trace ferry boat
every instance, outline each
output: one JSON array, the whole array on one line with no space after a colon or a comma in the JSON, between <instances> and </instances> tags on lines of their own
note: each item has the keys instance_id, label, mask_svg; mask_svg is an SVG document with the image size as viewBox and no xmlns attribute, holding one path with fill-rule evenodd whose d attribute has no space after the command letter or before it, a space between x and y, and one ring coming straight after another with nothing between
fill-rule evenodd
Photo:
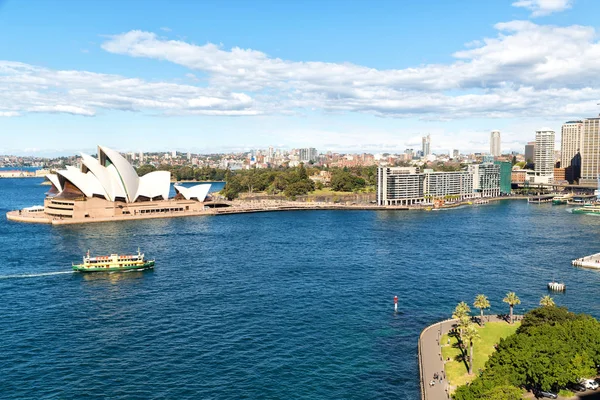
<instances>
[{"instance_id":1,"label":"ferry boat","mask_svg":"<svg viewBox=\"0 0 600 400\"><path fill-rule=\"evenodd\" d=\"M109 256L99 256L91 257L89 250L83 258L83 264L73 264L72 267L74 271L83 272L111 272L146 269L153 268L155 264L155 260L145 260L143 252L142 254L138 248L137 254L131 255L126 255L112 254Z\"/></svg>"},{"instance_id":2,"label":"ferry boat","mask_svg":"<svg viewBox=\"0 0 600 400\"><path fill-rule=\"evenodd\" d=\"M572 213L577 214L591 214L600 215L600 205L596 204L592 205L585 205L582 207L572 209Z\"/></svg>"},{"instance_id":3,"label":"ferry boat","mask_svg":"<svg viewBox=\"0 0 600 400\"><path fill-rule=\"evenodd\" d=\"M567 204L569 200L573 198L573 194L567 194L563 195L557 196L552 199L552 203L555 205L560 205Z\"/></svg>"}]
</instances>

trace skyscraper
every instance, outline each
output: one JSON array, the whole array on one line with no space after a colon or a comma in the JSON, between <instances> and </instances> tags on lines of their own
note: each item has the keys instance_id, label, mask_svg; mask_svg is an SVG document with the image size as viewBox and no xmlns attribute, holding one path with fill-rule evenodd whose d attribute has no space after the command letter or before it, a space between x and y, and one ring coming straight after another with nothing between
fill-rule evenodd
<instances>
[{"instance_id":1,"label":"skyscraper","mask_svg":"<svg viewBox=\"0 0 600 400\"><path fill-rule=\"evenodd\" d=\"M313 162L317 161L318 155L318 151L314 148L301 148L303 149L299 149L299 155L300 161L305 162Z\"/></svg>"},{"instance_id":2,"label":"skyscraper","mask_svg":"<svg viewBox=\"0 0 600 400\"><path fill-rule=\"evenodd\" d=\"M431 155L431 141L429 133L427 136L422 137L422 149L423 157L428 157L426 156Z\"/></svg>"},{"instance_id":3,"label":"skyscraper","mask_svg":"<svg viewBox=\"0 0 600 400\"><path fill-rule=\"evenodd\" d=\"M535 142L528 142L525 146L525 152L524 150L525 160L528 164L529 163L534 161L535 153L534 154L535 148Z\"/></svg>"},{"instance_id":4,"label":"skyscraper","mask_svg":"<svg viewBox=\"0 0 600 400\"><path fill-rule=\"evenodd\" d=\"M534 162L535 164L535 179L534 183L551 183L554 178L554 148L555 132L550 130L541 130L536 131L535 142Z\"/></svg>"},{"instance_id":5,"label":"skyscraper","mask_svg":"<svg viewBox=\"0 0 600 400\"><path fill-rule=\"evenodd\" d=\"M581 136L581 145L580 149L581 159L581 175L580 184L596 184L598 176L600 172L600 118L588 118L583 121Z\"/></svg>"},{"instance_id":6,"label":"skyscraper","mask_svg":"<svg viewBox=\"0 0 600 400\"><path fill-rule=\"evenodd\" d=\"M490 136L490 154L495 157L499 157L501 154L501 138L500 131L496 130L492 130Z\"/></svg>"},{"instance_id":7,"label":"skyscraper","mask_svg":"<svg viewBox=\"0 0 600 400\"><path fill-rule=\"evenodd\" d=\"M565 169L565 178L570 182L579 180L581 173L581 148L583 125L583 121L579 120L575 121L569 121L563 124L561 130L561 163L560 167Z\"/></svg>"}]
</instances>

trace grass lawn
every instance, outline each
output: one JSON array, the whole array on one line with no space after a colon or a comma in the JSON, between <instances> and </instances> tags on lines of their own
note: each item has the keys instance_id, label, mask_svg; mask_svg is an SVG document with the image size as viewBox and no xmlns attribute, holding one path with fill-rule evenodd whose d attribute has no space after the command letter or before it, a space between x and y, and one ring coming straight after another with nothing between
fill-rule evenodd
<instances>
[{"instance_id":1,"label":"grass lawn","mask_svg":"<svg viewBox=\"0 0 600 400\"><path fill-rule=\"evenodd\" d=\"M445 363L445 371L448 382L453 386L457 387L473 380L477 375L479 369L483 369L486 362L490 356L495 350L494 345L498 343L501 338L504 338L514 333L520 324L519 322L510 325L504 322L489 322L482 328L478 328L480 337L474 343L473 356L474 362L473 371L473 375L469 376L467 367L468 353L469 349L467 347L467 359L463 361L461 351L458 347L458 341L456 337L448 337L448 335L443 335L441 341L443 345L442 350L442 355L445 361L449 356L450 360ZM448 345L448 339L450 339L450 345Z\"/></svg>"}]
</instances>

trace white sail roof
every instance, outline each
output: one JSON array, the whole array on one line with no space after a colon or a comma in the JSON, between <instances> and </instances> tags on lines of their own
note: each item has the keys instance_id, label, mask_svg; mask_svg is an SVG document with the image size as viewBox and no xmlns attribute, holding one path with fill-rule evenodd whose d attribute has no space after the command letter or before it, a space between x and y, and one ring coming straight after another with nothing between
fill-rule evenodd
<instances>
[{"instance_id":1,"label":"white sail roof","mask_svg":"<svg viewBox=\"0 0 600 400\"><path fill-rule=\"evenodd\" d=\"M170 171L155 171L140 178L133 167L117 152L106 147L98 146L98 160L86 154L82 154L82 166L81 170L71 166L66 167L66 169L57 171L56 175L52 174L46 175L51 183L62 193L65 189L65 185L68 181L87 197L99 196L111 201L123 199L127 202L134 202L140 198L155 199L161 197L166 200L169 196L170 186Z\"/></svg>"},{"instance_id":2,"label":"white sail roof","mask_svg":"<svg viewBox=\"0 0 600 400\"><path fill-rule=\"evenodd\" d=\"M184 198L188 200L193 199L198 201L203 202L208 194L209 190L210 190L211 184L201 184L190 187L186 187L179 185L173 185L176 192L184 196Z\"/></svg>"}]
</instances>

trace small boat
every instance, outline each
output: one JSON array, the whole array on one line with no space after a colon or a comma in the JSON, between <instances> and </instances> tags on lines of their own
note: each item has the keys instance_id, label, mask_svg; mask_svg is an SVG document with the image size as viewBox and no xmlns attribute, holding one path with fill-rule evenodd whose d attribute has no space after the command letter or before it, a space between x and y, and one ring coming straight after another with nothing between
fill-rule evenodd
<instances>
[{"instance_id":1,"label":"small boat","mask_svg":"<svg viewBox=\"0 0 600 400\"><path fill-rule=\"evenodd\" d=\"M566 284L553 281L548 283L548 290L562 292L566 290Z\"/></svg>"},{"instance_id":2,"label":"small boat","mask_svg":"<svg viewBox=\"0 0 600 400\"><path fill-rule=\"evenodd\" d=\"M145 260L143 252L142 254L138 248L137 254L131 255L126 255L112 254L109 256L99 256L91 257L89 250L83 258L83 264L73 264L72 267L74 271L83 272L112 272L134 270L147 269L154 268L155 260Z\"/></svg>"}]
</instances>

